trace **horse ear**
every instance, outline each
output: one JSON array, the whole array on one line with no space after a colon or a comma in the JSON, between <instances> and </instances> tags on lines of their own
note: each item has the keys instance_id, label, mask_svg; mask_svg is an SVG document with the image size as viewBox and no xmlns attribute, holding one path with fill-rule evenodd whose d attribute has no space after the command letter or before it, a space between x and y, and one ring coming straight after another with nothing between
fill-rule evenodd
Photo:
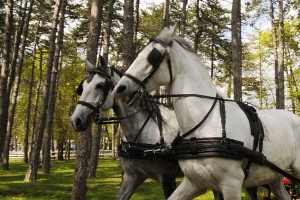
<instances>
[{"instance_id":1,"label":"horse ear","mask_svg":"<svg viewBox=\"0 0 300 200\"><path fill-rule=\"evenodd\" d=\"M170 27L170 32L171 32L173 36L177 33L176 32L178 26L177 22L173 25L175 26Z\"/></svg>"},{"instance_id":2,"label":"horse ear","mask_svg":"<svg viewBox=\"0 0 300 200\"><path fill-rule=\"evenodd\" d=\"M86 68L87 70L91 70L92 69L96 67L87 60L86 61Z\"/></svg>"},{"instance_id":3,"label":"horse ear","mask_svg":"<svg viewBox=\"0 0 300 200\"><path fill-rule=\"evenodd\" d=\"M106 62L103 56L100 55L99 57L100 59L100 66L102 67L106 67Z\"/></svg>"}]
</instances>

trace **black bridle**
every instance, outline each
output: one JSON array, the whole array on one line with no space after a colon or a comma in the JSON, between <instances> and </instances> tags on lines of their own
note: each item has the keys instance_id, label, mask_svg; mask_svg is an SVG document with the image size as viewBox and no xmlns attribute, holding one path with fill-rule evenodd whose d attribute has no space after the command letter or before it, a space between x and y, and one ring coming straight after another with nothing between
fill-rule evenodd
<instances>
[{"instance_id":1,"label":"black bridle","mask_svg":"<svg viewBox=\"0 0 300 200\"><path fill-rule=\"evenodd\" d=\"M80 104L85 106L89 108L93 111L90 115L92 121L97 124L105 124L118 123L122 120L127 119L133 116L142 111L148 110L149 114L143 124L141 128L138 132L136 136L133 141L127 142L127 143L131 145L135 145L136 141L143 131L146 125L149 121L153 114L155 113L153 109L146 107L131 114L125 117L115 118L116 117L105 118L101 118L99 111L100 107L104 104L107 98L110 89L113 89L115 85L114 84L112 78L114 76L114 72L115 72L121 76L121 72L116 69L117 68L111 67L110 70L111 74L110 75L103 69L98 67L98 68L93 69L88 71L90 74L87 78L83 79L78 86L76 93L79 95L81 95L83 91L83 85L84 81L88 82L92 80L93 76L97 74L100 76L104 77L106 79L102 89L104 94L102 99L98 105L95 105L89 102L82 101L78 101L77 104ZM162 118L160 118L158 114L157 117L157 123L160 135L160 148L162 148L164 144L164 138L162 132ZM145 145L147 146L149 144L144 144L140 143L137 145ZM153 145L150 145L150 150L153 150ZM116 105L114 105L113 108L116 108ZM149 148L145 149L149 151ZM156 143L154 146L157 145Z\"/></svg>"},{"instance_id":2,"label":"black bridle","mask_svg":"<svg viewBox=\"0 0 300 200\"><path fill-rule=\"evenodd\" d=\"M84 81L88 81L87 82L91 81L94 76L96 74L105 78L105 81L102 89L103 93L103 97L99 104L96 105L90 102L83 101L79 101L76 103L87 107L94 111L91 113L95 115L99 114L99 108L106 102L109 91L109 90L114 88L114 85L112 79L111 80L112 74L111 76L104 72L102 68L99 67L88 71L90 74L87 78L83 79L78 86L76 93L79 95L81 95L83 91L83 85Z\"/></svg>"},{"instance_id":3,"label":"black bridle","mask_svg":"<svg viewBox=\"0 0 300 200\"><path fill-rule=\"evenodd\" d=\"M170 58L166 51L162 52L155 48L153 48L151 52L149 54L147 58L147 61L152 65L152 69L151 70L146 76L143 80L139 80L139 79L127 73L124 73L124 76L126 76L132 80L140 86L140 88L144 88L145 90L145 85L149 79L153 76L158 69L161 64L164 60L166 57L167 59L168 66L169 72L170 80L169 84L171 84L173 80L172 67ZM172 46L172 41L169 41L171 42L167 44L165 43L161 40L157 38L151 38L149 44L152 43L154 43L152 44L158 43L164 47L165 48L169 47L167 46Z\"/></svg>"}]
</instances>

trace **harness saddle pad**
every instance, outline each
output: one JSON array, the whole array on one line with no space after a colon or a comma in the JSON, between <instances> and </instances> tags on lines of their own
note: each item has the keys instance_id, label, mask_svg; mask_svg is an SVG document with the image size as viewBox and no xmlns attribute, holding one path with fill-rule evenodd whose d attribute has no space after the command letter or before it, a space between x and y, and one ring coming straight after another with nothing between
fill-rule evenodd
<instances>
[{"instance_id":1,"label":"harness saddle pad","mask_svg":"<svg viewBox=\"0 0 300 200\"><path fill-rule=\"evenodd\" d=\"M263 142L264 132L262 124L256 112L255 108L239 101L238 104L244 112L248 119L251 131L251 135L255 136L254 137L253 144L253 149L251 150L245 147L244 146L243 142L227 138L225 143L224 138L220 137L204 138L194 138L186 139L182 138L173 146L172 155L175 159L185 159L203 157L224 157L236 159L242 159L245 157L255 160L259 162L261 154L263 146ZM259 152L256 152L257 147L259 147Z\"/></svg>"}]
</instances>

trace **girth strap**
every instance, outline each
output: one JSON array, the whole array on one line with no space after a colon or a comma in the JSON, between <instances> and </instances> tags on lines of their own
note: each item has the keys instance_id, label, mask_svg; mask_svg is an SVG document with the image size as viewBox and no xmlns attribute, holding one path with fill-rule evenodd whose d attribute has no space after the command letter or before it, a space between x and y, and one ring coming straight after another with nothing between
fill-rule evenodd
<instances>
[{"instance_id":1,"label":"girth strap","mask_svg":"<svg viewBox=\"0 0 300 200\"><path fill-rule=\"evenodd\" d=\"M257 146L259 152L262 153L263 148L264 132L262 124L257 114L256 109L242 102L236 102L243 111L247 117L249 122L251 131L251 136L252 134L254 138L253 142L253 146L252 150L255 151L257 151ZM249 170L253 162L252 158L251 160L250 158L244 169L245 176L245 180L247 178L249 174Z\"/></svg>"},{"instance_id":2,"label":"girth strap","mask_svg":"<svg viewBox=\"0 0 300 200\"><path fill-rule=\"evenodd\" d=\"M166 160L174 162L177 162L169 153L166 149L162 149L161 145L159 144L136 143L127 142L122 142L118 147L118 156L128 158L135 159L139 159L158 160Z\"/></svg>"},{"instance_id":3,"label":"girth strap","mask_svg":"<svg viewBox=\"0 0 300 200\"><path fill-rule=\"evenodd\" d=\"M187 159L191 158L210 157L223 157L241 160L242 158L243 160L243 155L238 152L234 151L231 150L231 144L235 144L239 146L243 146L243 142L234 140L232 139L227 139L226 143L223 142L223 137L196 138L194 137L195 138L185 139L181 139L173 149L172 148L171 154L177 159Z\"/></svg>"}]
</instances>

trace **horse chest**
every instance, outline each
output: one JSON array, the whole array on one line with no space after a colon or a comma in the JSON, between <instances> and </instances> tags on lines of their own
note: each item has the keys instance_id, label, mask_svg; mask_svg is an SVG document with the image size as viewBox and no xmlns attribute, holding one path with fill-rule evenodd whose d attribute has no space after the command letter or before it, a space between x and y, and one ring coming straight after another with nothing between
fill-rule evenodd
<instances>
[{"instance_id":1,"label":"horse chest","mask_svg":"<svg viewBox=\"0 0 300 200\"><path fill-rule=\"evenodd\" d=\"M234 161L229 164L228 162L226 163L224 159L218 158L202 158L204 159L183 160L179 160L179 163L180 167L185 175L193 182L200 185L205 185L210 188L218 189L218 185L216 183L222 182L222 180L226 174L231 172L233 168L236 172L236 176L244 177L244 174L241 167L242 163L242 162L234 160Z\"/></svg>"},{"instance_id":2,"label":"horse chest","mask_svg":"<svg viewBox=\"0 0 300 200\"><path fill-rule=\"evenodd\" d=\"M202 120L209 109L210 105L206 106L205 106L199 102L190 102L190 103L185 101L181 102L180 100L180 102L173 104L176 106L174 107L178 121L182 134L188 131L196 125ZM200 132L201 130L201 134L206 133L204 132L214 133L212 134L217 133L221 131L221 127L220 116L217 110L216 111L216 112L211 113L211 114L201 127L198 128L196 132Z\"/></svg>"}]
</instances>

